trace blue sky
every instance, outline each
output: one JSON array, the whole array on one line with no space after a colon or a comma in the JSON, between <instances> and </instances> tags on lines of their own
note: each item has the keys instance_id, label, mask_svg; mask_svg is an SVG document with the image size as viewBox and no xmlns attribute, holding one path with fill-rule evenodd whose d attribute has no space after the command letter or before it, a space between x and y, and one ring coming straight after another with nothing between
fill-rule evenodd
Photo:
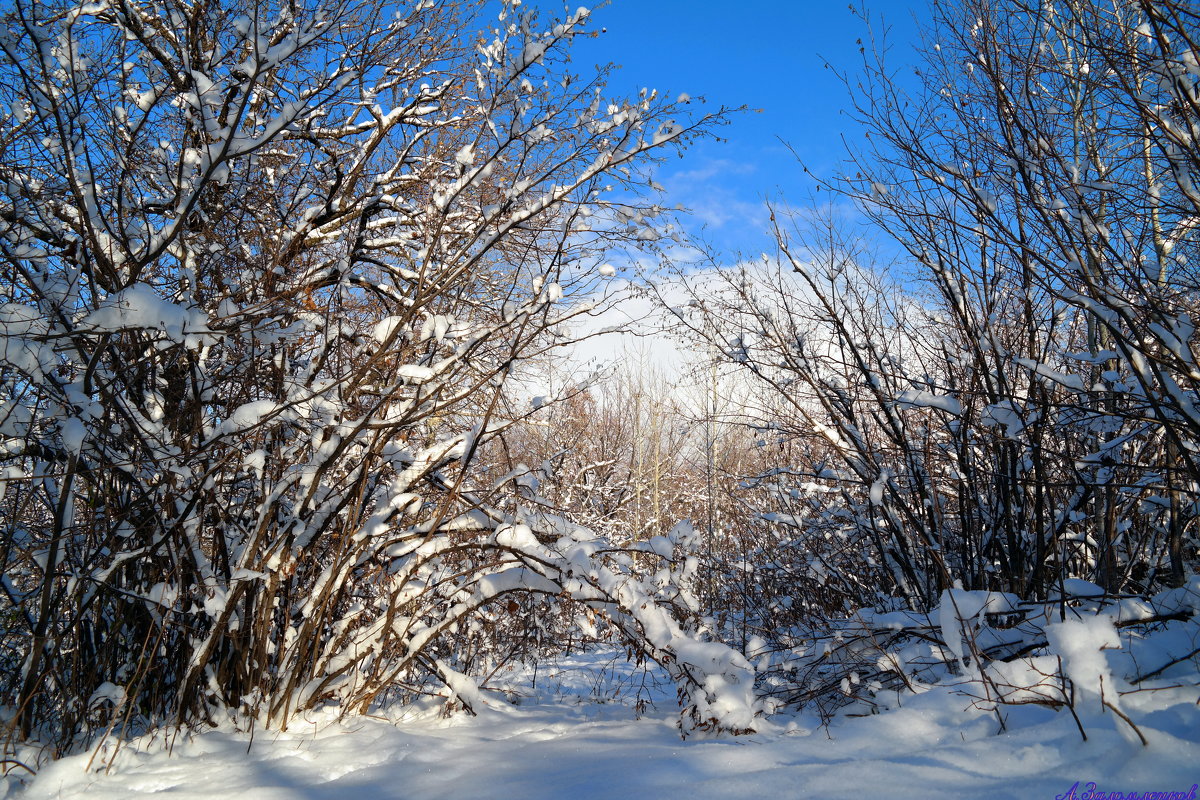
<instances>
[{"instance_id":1,"label":"blue sky","mask_svg":"<svg viewBox=\"0 0 1200 800\"><path fill-rule=\"evenodd\" d=\"M694 209L694 223L706 225L702 235L721 250L753 256L766 247L764 198L784 196L795 205L804 203L812 187L784 139L816 174L831 174L844 152L841 135L853 135L854 123L841 111L849 105L846 89L826 61L854 74L860 62L858 39L867 39L867 25L841 0L735 0L615 0L611 5L594 10L590 27L607 29L599 38L576 40L575 63L580 72L599 62L622 65L609 82L614 93L625 94L647 87L705 97L711 105L747 106L758 111L738 115L719 133L727 142L702 142L681 161L671 159L658 179L670 192L669 200ZM874 28L886 23L895 64L910 62L919 20L927 14L924 1L875 0L864 5Z\"/></svg>"}]
</instances>

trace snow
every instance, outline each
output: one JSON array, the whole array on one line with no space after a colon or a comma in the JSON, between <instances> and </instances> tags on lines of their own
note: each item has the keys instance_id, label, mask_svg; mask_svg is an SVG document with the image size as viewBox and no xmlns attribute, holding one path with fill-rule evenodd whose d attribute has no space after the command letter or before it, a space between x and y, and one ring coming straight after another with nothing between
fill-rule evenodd
<instances>
[{"instance_id":1,"label":"snow","mask_svg":"<svg viewBox=\"0 0 1200 800\"><path fill-rule=\"evenodd\" d=\"M1049 383L1055 383L1075 391L1085 391L1085 386L1082 376L1061 372L1044 363L1039 363L1030 359L1014 357L1014 362L1029 369Z\"/></svg>"},{"instance_id":2,"label":"snow","mask_svg":"<svg viewBox=\"0 0 1200 800\"><path fill-rule=\"evenodd\" d=\"M986 611L996 613L1010 610L1014 604L1010 598L1000 593L981 591L970 591L957 588L943 591L940 604L936 612L944 641L951 652L960 663L965 663L964 659L966 654L963 647L963 635L971 637L974 623L980 615Z\"/></svg>"},{"instance_id":3,"label":"snow","mask_svg":"<svg viewBox=\"0 0 1200 800\"><path fill-rule=\"evenodd\" d=\"M1002 427L1006 436L1014 439L1020 436L1022 432L1033 420L1026 420L1021 409L1012 400L1004 400L985 407L981 415L981 424L987 427Z\"/></svg>"},{"instance_id":4,"label":"snow","mask_svg":"<svg viewBox=\"0 0 1200 800\"><path fill-rule=\"evenodd\" d=\"M170 340L195 345L206 341L209 324L207 316L199 309L183 307L159 297L149 285L137 284L109 297L83 319L80 327L91 332L112 332L134 328L160 329Z\"/></svg>"},{"instance_id":5,"label":"snow","mask_svg":"<svg viewBox=\"0 0 1200 800\"><path fill-rule=\"evenodd\" d=\"M400 366L395 369L395 375L399 378L403 379L411 383L423 383L432 380L436 373L432 368L420 365L409 364Z\"/></svg>"},{"instance_id":6,"label":"snow","mask_svg":"<svg viewBox=\"0 0 1200 800\"><path fill-rule=\"evenodd\" d=\"M86 429L84 424L80 419L71 417L61 421L60 428L64 449L70 453L79 454L86 436Z\"/></svg>"},{"instance_id":7,"label":"snow","mask_svg":"<svg viewBox=\"0 0 1200 800\"><path fill-rule=\"evenodd\" d=\"M1107 791L1188 791L1193 786L1200 749L1200 719L1183 696L1152 692L1129 696L1160 707L1142 717L1147 748L1122 736L1112 713L1089 721L1087 742L1081 740L1070 715L1035 705L1006 709L1008 731L998 735L995 715L964 707L964 697L941 686L906 699L901 709L865 718L836 717L827 729L806 715L779 716L753 736L680 739L670 685L660 673L643 671L605 655L585 655L511 675L503 691L479 688L491 701L478 707L479 716L440 714L445 698L432 698L419 708L338 722L331 712L319 712L297 721L286 731L235 732L228 724L191 737L146 737L115 750L110 743L99 751L88 772L89 752L49 764L18 797L24 800L59 798L122 800L167 796L180 800L243 796L263 800L306 798L365 800L498 797L529 800L667 797L685 793L689 800L726 800L737 797L908 798L1053 798L1090 782ZM119 699L119 687L105 687L104 700Z\"/></svg>"},{"instance_id":8,"label":"snow","mask_svg":"<svg viewBox=\"0 0 1200 800\"><path fill-rule=\"evenodd\" d=\"M231 434L249 429L259 424L270 415L278 411L280 407L276 402L269 400L256 400L239 406L231 412L228 418L221 423L217 430L217 434Z\"/></svg>"},{"instance_id":9,"label":"snow","mask_svg":"<svg viewBox=\"0 0 1200 800\"><path fill-rule=\"evenodd\" d=\"M392 336L397 327L404 323L405 318L401 316L388 316L373 326L371 333L372 338L377 342L381 344L386 343Z\"/></svg>"},{"instance_id":10,"label":"snow","mask_svg":"<svg viewBox=\"0 0 1200 800\"><path fill-rule=\"evenodd\" d=\"M1077 578L1067 578L1062 581L1063 592L1060 595L1068 598L1092 598L1103 597L1106 593L1102 587L1092 582ZM1060 596L1059 592L1052 592L1052 599Z\"/></svg>"},{"instance_id":11,"label":"snow","mask_svg":"<svg viewBox=\"0 0 1200 800\"><path fill-rule=\"evenodd\" d=\"M956 416L961 415L962 411L961 403L955 398L936 394L927 391L910 389L903 392L896 398L896 402L902 406L939 409Z\"/></svg>"},{"instance_id":12,"label":"snow","mask_svg":"<svg viewBox=\"0 0 1200 800\"><path fill-rule=\"evenodd\" d=\"M88 707L93 708L102 703L109 703L115 706L119 706L123 704L126 698L126 693L124 687L119 686L107 681L101 684L92 694L88 702Z\"/></svg>"},{"instance_id":13,"label":"snow","mask_svg":"<svg viewBox=\"0 0 1200 800\"><path fill-rule=\"evenodd\" d=\"M1045 628L1051 651L1062 658L1064 670L1078 691L1097 697L1102 696L1111 703L1115 701L1116 693L1111 672L1102 649L1121 647L1111 616L1100 614L1048 624Z\"/></svg>"}]
</instances>

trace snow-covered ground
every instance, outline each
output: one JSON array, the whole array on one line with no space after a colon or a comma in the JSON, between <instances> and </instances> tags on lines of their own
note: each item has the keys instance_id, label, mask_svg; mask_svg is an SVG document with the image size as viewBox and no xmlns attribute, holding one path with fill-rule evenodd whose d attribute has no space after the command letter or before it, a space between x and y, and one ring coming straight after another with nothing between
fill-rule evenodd
<instances>
[{"instance_id":1,"label":"snow-covered ground","mask_svg":"<svg viewBox=\"0 0 1200 800\"><path fill-rule=\"evenodd\" d=\"M654 676L597 657L575 658L521 677L519 706L497 700L474 718L461 713L445 719L433 706L390 719L363 718L342 722L318 714L282 733L257 731L251 743L249 734L225 728L175 740L168 755L161 735L98 753L88 772L89 753L50 764L22 791L10 777L7 794L29 800L60 798L119 800L165 796L175 799L241 797L257 800L367 800L439 798L601 798L684 797L689 800L742 798L1046 798L1064 796L1078 782L1074 799L1082 800L1089 782L1106 792L1189 791L1200 779L1200 721L1196 688L1128 694L1121 702L1150 741L1146 748L1110 713L1083 714L1089 741L1083 742L1070 714L1033 706L1008 708L1008 732L997 735L996 717L970 709L969 699L942 686L905 700L902 708L874 716L838 719L826 728L808 716L776 717L757 735L708 739L678 737L669 689Z\"/></svg>"}]
</instances>

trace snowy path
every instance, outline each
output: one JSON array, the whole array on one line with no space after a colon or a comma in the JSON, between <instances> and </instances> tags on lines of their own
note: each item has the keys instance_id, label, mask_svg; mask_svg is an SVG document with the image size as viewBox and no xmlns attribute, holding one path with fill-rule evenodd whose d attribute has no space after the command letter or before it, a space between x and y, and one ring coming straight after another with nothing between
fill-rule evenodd
<instances>
[{"instance_id":1,"label":"snowy path","mask_svg":"<svg viewBox=\"0 0 1200 800\"><path fill-rule=\"evenodd\" d=\"M83 772L86 755L50 764L20 797L127 800L166 796L176 800L239 797L265 800L421 800L425 798L618 799L680 797L690 800L753 798L1022 798L1053 800L1080 780L1080 794L1089 780L1105 791L1188 791L1200 778L1200 717L1193 700L1141 715L1151 746L1146 749L1120 733L1111 714L1088 719L1089 742L1083 743L1069 716L1034 707L1011 709L1009 734L995 735L995 718L964 711L965 699L940 689L908 700L904 708L874 717L839 720L828 730L800 717L776 723L760 735L718 740L679 739L666 704L641 719L626 705L585 703L560 693L558 701L485 710L479 717L430 715L396 724L371 718L342 723L297 724L284 734L259 732L248 754L246 734L220 730L177 741L169 758L160 743L122 748L109 775Z\"/></svg>"}]
</instances>

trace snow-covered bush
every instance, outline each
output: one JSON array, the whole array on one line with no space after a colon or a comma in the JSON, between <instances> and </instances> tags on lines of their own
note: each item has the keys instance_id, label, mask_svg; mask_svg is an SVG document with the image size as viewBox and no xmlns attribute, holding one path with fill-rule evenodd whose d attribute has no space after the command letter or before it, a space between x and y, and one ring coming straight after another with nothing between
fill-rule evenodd
<instances>
[{"instance_id":1,"label":"snow-covered bush","mask_svg":"<svg viewBox=\"0 0 1200 800\"><path fill-rule=\"evenodd\" d=\"M865 52L862 78L850 85L864 136L849 169L821 184L836 196L826 215L777 205L772 216L777 250L754 263L707 271L680 270L691 301L670 309L698 343L750 386L740 420L755 431L764 459L737 492L749 531L739 557L707 565L721 605L741 607L746 656L769 663L759 676L773 697L834 708L869 684L906 690L949 676L975 683L986 697L1031 691L1042 679L978 672L977 662L1013 664L1012 648L1051 648L1062 663L1029 662L1060 687L1045 702L1072 704L1071 683L1098 684L1093 645L1112 639L1105 622L1051 622L1052 601L1083 580L1109 598L1137 598L1154 608L1162 592L1182 588L1200 565L1196 528L1200 513L1200 399L1199 276L1200 162L1200 18L1192 5L1171 0L1026 4L1020 0L964 0L934 4L917 75L901 81L881 49ZM869 229L861 235L843 201ZM875 662L895 655L906 669Z\"/></svg>"},{"instance_id":2,"label":"snow-covered bush","mask_svg":"<svg viewBox=\"0 0 1200 800\"><path fill-rule=\"evenodd\" d=\"M775 210L776 255L693 283L694 300L679 318L759 392L747 413L779 460L746 483L763 526L776 526L781 543L777 563L809 591L858 607L887 607L890 599L926 612L955 584L1042 601L1071 578L1093 581L1112 593L1147 593L1182 584L1197 565L1195 528L1200 502L1197 336L1200 284L1197 280L1200 154L1194 126L1200 56L1196 9L1178 2L1035 4L998 0L936 4L920 76L912 86L898 87L882 54L868 54L855 103L868 137L851 170L826 183L896 245L887 257L835 217Z\"/></svg>"},{"instance_id":3,"label":"snow-covered bush","mask_svg":"<svg viewBox=\"0 0 1200 800\"><path fill-rule=\"evenodd\" d=\"M625 100L603 97L602 76L581 79L565 69L567 46L589 21L585 10L545 21L511 0L487 28L464 2L374 4L342 0L214 4L148 0L50 4L20 0L4 11L0 61L0 469L3 510L2 695L13 737L46 736L63 749L100 727L201 723L230 709L280 727L298 710L329 702L364 711L384 693L438 679L464 695L465 642L511 611L511 598L569 599L604 614L632 648L666 664L679 683L688 719L703 725L746 729L752 713L748 664L720 644L699 642L591 533L520 515L498 499L515 490L511 480L484 480L472 469L477 454L515 418L504 412L504 383L576 310L563 300L602 279L602 248L639 234L606 212L611 195L642 228L659 224L663 210L642 199L647 159L703 131L717 117L689 115L651 92Z\"/></svg>"},{"instance_id":4,"label":"snow-covered bush","mask_svg":"<svg viewBox=\"0 0 1200 800\"><path fill-rule=\"evenodd\" d=\"M805 629L792 630L793 648L772 648L764 641L752 656L756 660L764 692L772 704L809 706L825 716L874 714L904 705L908 697L937 687L963 695L972 706L995 715L998 732L1006 729L1008 716L1016 706L1035 704L1071 714L1086 740L1088 727L1101 714L1114 714L1131 739L1144 742L1136 712L1124 709L1122 697L1141 692L1172 692L1193 684L1200 667L1200 580L1193 578L1186 586L1162 591L1151 597L1111 598L1098 585L1070 580L1063 594L1049 601L1025 602L1008 593L947 589L936 607L927 613L907 609L885 612L864 610Z\"/></svg>"}]
</instances>

